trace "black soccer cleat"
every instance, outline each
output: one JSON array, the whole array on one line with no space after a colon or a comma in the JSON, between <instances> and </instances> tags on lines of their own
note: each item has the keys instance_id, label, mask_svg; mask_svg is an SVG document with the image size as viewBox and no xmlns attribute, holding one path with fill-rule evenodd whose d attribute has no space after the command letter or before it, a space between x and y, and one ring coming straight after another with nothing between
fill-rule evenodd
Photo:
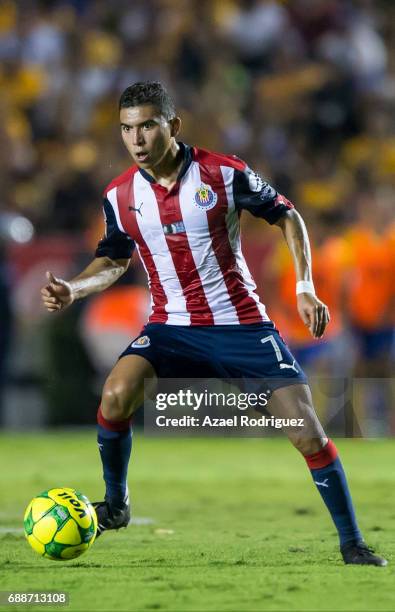
<instances>
[{"instance_id":1,"label":"black soccer cleat","mask_svg":"<svg viewBox=\"0 0 395 612\"><path fill-rule=\"evenodd\" d=\"M92 504L96 512L98 524L96 538L100 536L104 531L118 529L123 527L127 527L130 521L130 505L127 503L121 508L112 507L106 500L101 502L95 502Z\"/></svg>"},{"instance_id":2,"label":"black soccer cleat","mask_svg":"<svg viewBox=\"0 0 395 612\"><path fill-rule=\"evenodd\" d=\"M346 564L363 565L385 566L389 563L387 560L374 554L374 550L369 547L363 542L359 542L355 543L348 543L341 547L341 551L345 565Z\"/></svg>"}]
</instances>

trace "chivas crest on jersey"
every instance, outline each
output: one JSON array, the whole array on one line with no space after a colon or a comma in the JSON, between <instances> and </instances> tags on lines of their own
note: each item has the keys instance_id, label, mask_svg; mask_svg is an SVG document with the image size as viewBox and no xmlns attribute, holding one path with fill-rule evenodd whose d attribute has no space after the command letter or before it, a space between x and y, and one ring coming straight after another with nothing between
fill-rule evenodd
<instances>
[{"instance_id":1,"label":"chivas crest on jersey","mask_svg":"<svg viewBox=\"0 0 395 612\"><path fill-rule=\"evenodd\" d=\"M206 210L210 210L216 205L218 198L217 194L213 191L210 185L203 183L202 182L200 186L196 191L194 200L196 205L200 208Z\"/></svg>"}]
</instances>

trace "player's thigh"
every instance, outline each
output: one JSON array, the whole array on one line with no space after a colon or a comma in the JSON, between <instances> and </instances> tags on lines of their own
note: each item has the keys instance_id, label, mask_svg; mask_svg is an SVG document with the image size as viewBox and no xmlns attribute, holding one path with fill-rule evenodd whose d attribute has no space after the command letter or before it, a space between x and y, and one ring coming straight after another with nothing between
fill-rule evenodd
<instances>
[{"instance_id":1,"label":"player's thigh","mask_svg":"<svg viewBox=\"0 0 395 612\"><path fill-rule=\"evenodd\" d=\"M307 384L296 384L279 388L274 391L267 407L268 410L274 417L287 420L296 419L299 424L284 426L284 431L292 443L305 455L317 452L323 448L327 441L327 437L314 409L312 397L310 389Z\"/></svg>"},{"instance_id":2,"label":"player's thigh","mask_svg":"<svg viewBox=\"0 0 395 612\"><path fill-rule=\"evenodd\" d=\"M114 419L126 419L142 405L144 398L144 392L148 393L154 387L156 380L156 376L155 371L152 365L148 360L141 356L132 354L124 356L118 361L109 375L103 388L102 399L102 411L105 418Z\"/></svg>"}]
</instances>

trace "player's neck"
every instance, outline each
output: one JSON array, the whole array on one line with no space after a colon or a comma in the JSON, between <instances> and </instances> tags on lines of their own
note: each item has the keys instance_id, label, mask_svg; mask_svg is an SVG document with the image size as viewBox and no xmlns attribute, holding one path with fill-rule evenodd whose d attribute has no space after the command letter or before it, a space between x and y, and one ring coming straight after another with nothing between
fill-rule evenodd
<instances>
[{"instance_id":1,"label":"player's neck","mask_svg":"<svg viewBox=\"0 0 395 612\"><path fill-rule=\"evenodd\" d=\"M156 182L170 190L172 186L176 183L180 170L184 160L184 154L175 140L171 145L170 149L160 163L155 166L155 167L147 169L146 172L152 176Z\"/></svg>"}]
</instances>

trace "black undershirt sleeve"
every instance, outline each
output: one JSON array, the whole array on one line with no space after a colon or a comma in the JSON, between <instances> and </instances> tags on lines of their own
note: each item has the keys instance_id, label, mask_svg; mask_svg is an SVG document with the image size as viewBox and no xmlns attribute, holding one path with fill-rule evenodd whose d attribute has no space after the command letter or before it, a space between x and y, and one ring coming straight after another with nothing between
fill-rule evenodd
<instances>
[{"instance_id":1,"label":"black undershirt sleeve","mask_svg":"<svg viewBox=\"0 0 395 612\"><path fill-rule=\"evenodd\" d=\"M276 223L286 212L294 207L292 203L274 189L269 183L265 181L255 172L248 167L243 170L234 169L233 190L235 205L237 210L248 210L253 216L265 219L270 224Z\"/></svg>"},{"instance_id":2,"label":"black undershirt sleeve","mask_svg":"<svg viewBox=\"0 0 395 612\"><path fill-rule=\"evenodd\" d=\"M103 208L105 219L105 235L99 242L95 253L95 257L108 257L113 260L120 259L129 259L132 255L135 248L135 242L125 233L119 229L113 208L107 198L104 197Z\"/></svg>"}]
</instances>

